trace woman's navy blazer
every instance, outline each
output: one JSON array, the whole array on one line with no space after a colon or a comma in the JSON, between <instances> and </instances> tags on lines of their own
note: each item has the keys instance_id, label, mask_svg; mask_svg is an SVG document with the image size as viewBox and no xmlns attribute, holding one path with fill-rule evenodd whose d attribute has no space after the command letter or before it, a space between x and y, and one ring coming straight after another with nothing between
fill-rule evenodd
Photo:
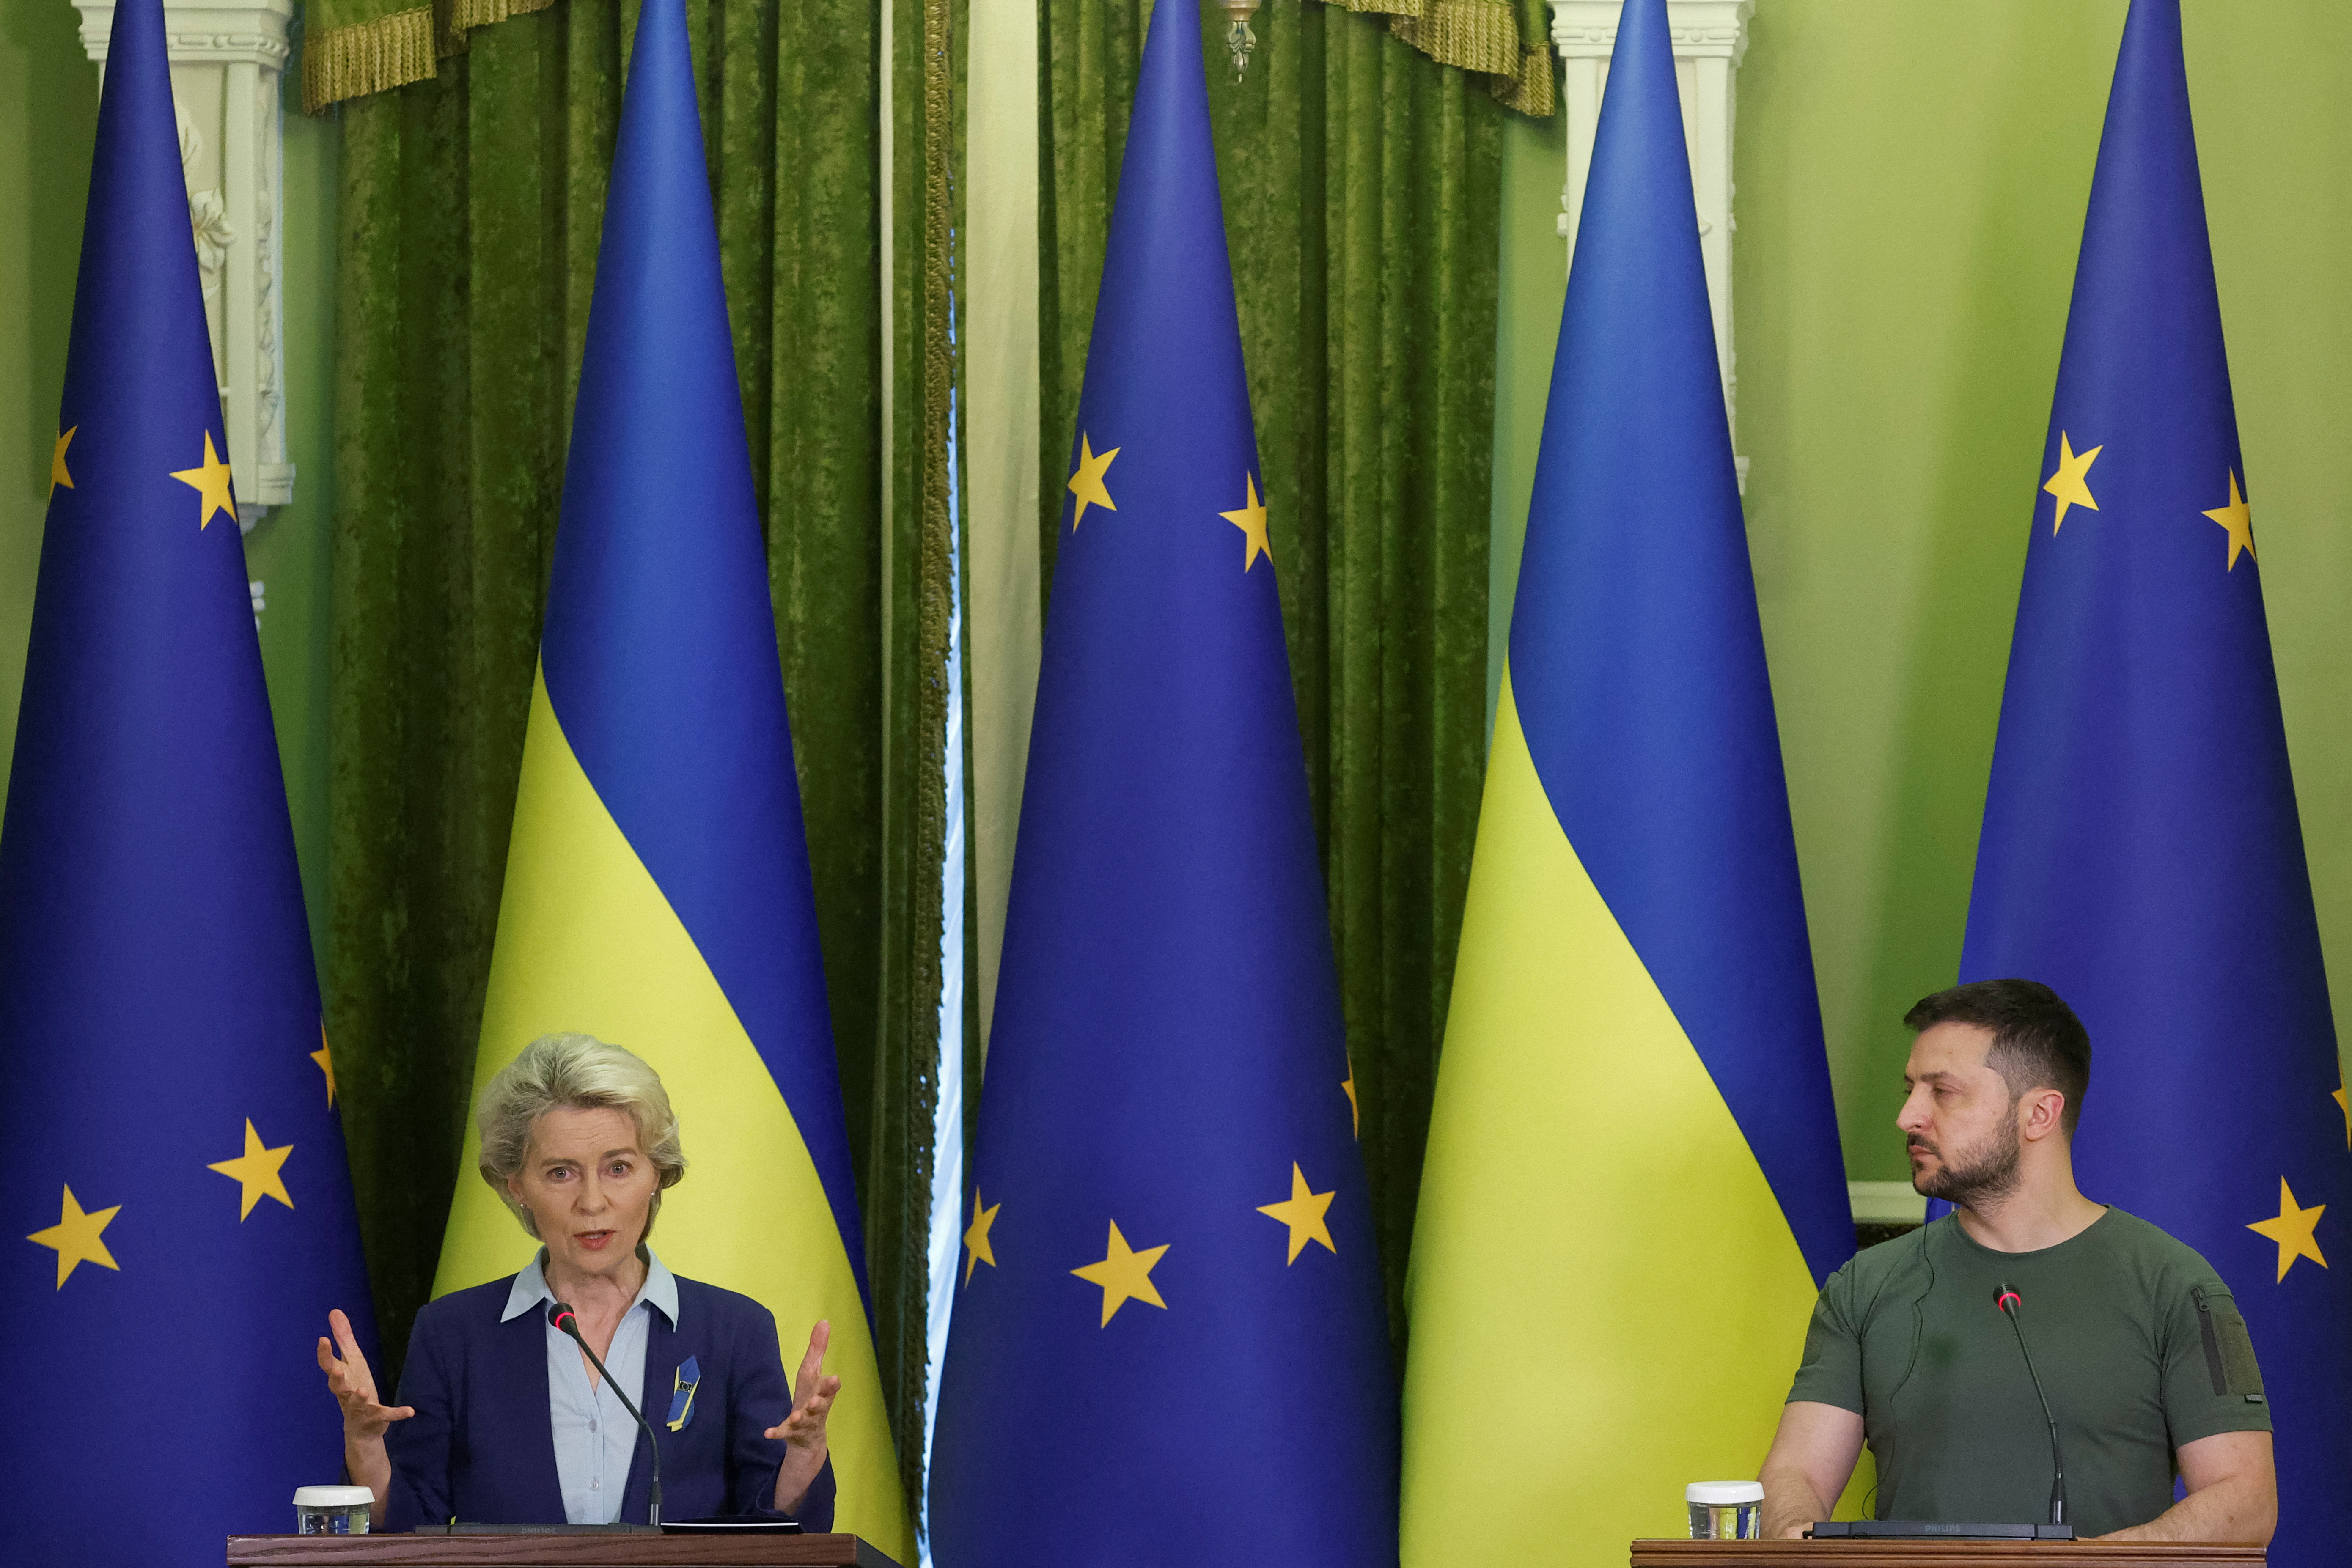
<instances>
[{"instance_id":1,"label":"woman's navy blazer","mask_svg":"<svg viewBox=\"0 0 2352 1568\"><path fill-rule=\"evenodd\" d=\"M535 1310L501 1322L515 1277L449 1294L426 1305L415 1319L398 1397L416 1414L386 1429L393 1475L384 1528L397 1531L446 1523L562 1523L566 1519L554 1453L544 1314ZM770 1511L785 1443L762 1436L793 1408L774 1320L766 1307L740 1293L678 1278L678 1326L651 1310L639 1407L660 1430L666 1520ZM620 1521L643 1521L647 1515L651 1460L642 1430L629 1470ZM794 1516L809 1531L831 1530L835 1485L829 1457ZM667 1425L676 1372L690 1357L698 1362L701 1379L688 1422L674 1432Z\"/></svg>"}]
</instances>

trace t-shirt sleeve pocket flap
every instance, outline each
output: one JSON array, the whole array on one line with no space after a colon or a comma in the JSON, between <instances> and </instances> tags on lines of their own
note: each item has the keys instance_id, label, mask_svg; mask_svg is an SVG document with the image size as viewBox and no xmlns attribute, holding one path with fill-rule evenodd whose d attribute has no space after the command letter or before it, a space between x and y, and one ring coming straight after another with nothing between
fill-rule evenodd
<instances>
[{"instance_id":1,"label":"t-shirt sleeve pocket flap","mask_svg":"<svg viewBox=\"0 0 2352 1568\"><path fill-rule=\"evenodd\" d=\"M2213 1392L2217 1395L2242 1395L2259 1402L2264 1395L2260 1373L2248 1329L2227 1293L2210 1292L2200 1286L2192 1292L2199 1314L2201 1340Z\"/></svg>"}]
</instances>

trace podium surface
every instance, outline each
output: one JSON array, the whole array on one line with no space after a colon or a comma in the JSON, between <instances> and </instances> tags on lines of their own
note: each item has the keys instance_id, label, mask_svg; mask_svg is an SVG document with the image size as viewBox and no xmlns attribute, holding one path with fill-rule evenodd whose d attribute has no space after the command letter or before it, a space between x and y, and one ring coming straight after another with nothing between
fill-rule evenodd
<instances>
[{"instance_id":1,"label":"podium surface","mask_svg":"<svg viewBox=\"0 0 2352 1568\"><path fill-rule=\"evenodd\" d=\"M2253 1544L1916 1539L1861 1539L1719 1542L1665 1538L1633 1541L1629 1568L2264 1568L2265 1548Z\"/></svg>"},{"instance_id":2,"label":"podium surface","mask_svg":"<svg viewBox=\"0 0 2352 1568\"><path fill-rule=\"evenodd\" d=\"M227 1568L358 1568L362 1565L448 1565L452 1568L738 1568L741 1565L786 1565L790 1568L900 1568L895 1561L859 1537L847 1534L379 1534L348 1536L253 1535L226 1538Z\"/></svg>"}]
</instances>

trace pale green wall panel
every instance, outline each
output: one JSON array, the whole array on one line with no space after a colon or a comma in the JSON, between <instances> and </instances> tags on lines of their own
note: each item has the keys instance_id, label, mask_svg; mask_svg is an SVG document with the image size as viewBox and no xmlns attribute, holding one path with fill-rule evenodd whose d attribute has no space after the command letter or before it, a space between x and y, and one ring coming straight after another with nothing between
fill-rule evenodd
<instances>
[{"instance_id":1,"label":"pale green wall panel","mask_svg":"<svg viewBox=\"0 0 2352 1568\"><path fill-rule=\"evenodd\" d=\"M1899 1018L1913 1000L1954 980L2030 512L2122 6L2035 3L1875 6L1766 0L1740 79L1735 273L1741 449L1753 460L1747 505L1848 1167L1856 1179L1903 1179L1908 1171L1891 1125L1907 1039Z\"/></svg>"},{"instance_id":2,"label":"pale green wall panel","mask_svg":"<svg viewBox=\"0 0 2352 1568\"><path fill-rule=\"evenodd\" d=\"M62 381L98 100L98 73L83 56L78 38L79 16L66 0L0 0L0 772L11 758Z\"/></svg>"},{"instance_id":3,"label":"pale green wall panel","mask_svg":"<svg viewBox=\"0 0 2352 1568\"><path fill-rule=\"evenodd\" d=\"M2120 0L1976 0L1960 5L1760 0L1739 82L1735 262L1740 451L1754 463L1746 502L1848 1166L1855 1179L1901 1180L1906 1169L1894 1131L1908 1002L1954 978L2030 512L2092 168L2125 8ZM2352 596L2345 433L2352 425L2352 205L2340 171L2352 164L2352 109L2337 83L2352 61L2352 8L2326 0L2187 1L2187 45L2222 300L2284 701L2339 1016L2352 998L2352 744L2340 714L2352 668L2343 607ZM1494 576L1496 637L1505 628L1560 296L1561 244L1552 233L1563 164L1555 124L1508 144Z\"/></svg>"},{"instance_id":4,"label":"pale green wall panel","mask_svg":"<svg viewBox=\"0 0 2352 1568\"><path fill-rule=\"evenodd\" d=\"M332 114L316 120L299 113L299 85L288 97L284 130L285 372L289 457L298 468L293 502L268 513L246 541L249 574L267 585L259 637L280 748L316 955L323 973L330 930L324 899L328 828L331 601L336 151L340 122ZM299 53L287 79L299 84Z\"/></svg>"},{"instance_id":5,"label":"pale green wall panel","mask_svg":"<svg viewBox=\"0 0 2352 1568\"><path fill-rule=\"evenodd\" d=\"M1566 241L1556 232L1567 168L1559 117L1545 122L1514 115L1506 121L1503 178L1503 216L1498 286L1496 394L1491 527L1487 715L1491 731L1545 406L1566 284Z\"/></svg>"}]
</instances>

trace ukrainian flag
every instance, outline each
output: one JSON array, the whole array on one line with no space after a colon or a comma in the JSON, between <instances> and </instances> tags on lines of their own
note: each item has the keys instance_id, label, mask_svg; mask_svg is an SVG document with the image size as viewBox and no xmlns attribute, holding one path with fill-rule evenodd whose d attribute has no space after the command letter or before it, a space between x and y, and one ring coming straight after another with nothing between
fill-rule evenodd
<instances>
[{"instance_id":1,"label":"ukrainian flag","mask_svg":"<svg viewBox=\"0 0 2352 1568\"><path fill-rule=\"evenodd\" d=\"M2283 1568L2317 1568L2347 1555L2329 1504L2352 1469L2352 1134L2265 618L2263 577L2281 561L2258 552L2236 423L2189 105L2178 0L2135 0L2123 34L2084 226L2026 560L1961 964L1962 979L2029 975L2059 990L2090 1030L2096 1059L2073 1152L2083 1190L2160 1226L2200 1252L2229 1284L2265 1370L2282 1506L2268 1560Z\"/></svg>"},{"instance_id":2,"label":"ukrainian flag","mask_svg":"<svg viewBox=\"0 0 2352 1568\"><path fill-rule=\"evenodd\" d=\"M662 1075L680 1120L692 1172L664 1205L657 1246L677 1272L751 1295L776 1313L788 1367L817 1318L835 1325L827 1368L844 1378L828 1431L839 1488L837 1524L905 1561L911 1543L864 1300L861 1236L824 982L806 849L681 0L646 0L631 60L603 236L477 1071L481 1081L543 1032L580 1029L639 1051ZM443 1293L512 1273L530 1255L513 1217L468 1168L461 1175L435 1288Z\"/></svg>"},{"instance_id":3,"label":"ukrainian flag","mask_svg":"<svg viewBox=\"0 0 2352 1568\"><path fill-rule=\"evenodd\" d=\"M1402 1553L1406 1563L1622 1563L1630 1537L1683 1534L1685 1483L1755 1475L1788 1393L1815 1291L1853 1248L1772 704L1700 257L1664 0L1628 0L1619 30L1565 303L1433 1117L1409 1281Z\"/></svg>"}]
</instances>

